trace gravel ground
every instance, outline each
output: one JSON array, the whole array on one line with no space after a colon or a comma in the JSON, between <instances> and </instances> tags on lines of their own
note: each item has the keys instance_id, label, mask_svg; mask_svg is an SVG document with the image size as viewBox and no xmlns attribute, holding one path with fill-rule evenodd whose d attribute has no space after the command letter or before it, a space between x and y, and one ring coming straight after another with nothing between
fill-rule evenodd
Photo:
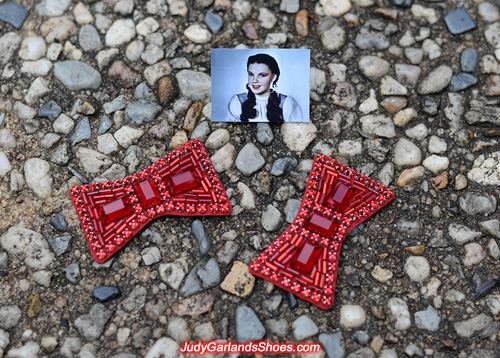
<instances>
[{"instance_id":1,"label":"gravel ground","mask_svg":"<svg viewBox=\"0 0 500 358\"><path fill-rule=\"evenodd\" d=\"M394 0L236 0L82 0L45 0L39 1L15 0L15 4L0 0L0 357L179 357L178 348L184 341L229 340L313 341L322 343L323 352L306 357L353 358L392 357L499 357L500 323L498 185L500 181L500 108L500 2L473 0L430 1ZM248 264L290 225L302 198L314 155L327 154L393 189L397 199L348 235L342 250L334 307L326 312L248 274ZM100 265L93 261L69 196L69 188L88 180L92 182L121 178L144 168L193 137L203 140L234 207L230 217L179 218L165 217L155 220L109 261ZM210 122L210 48L311 48L311 120L310 124L247 125Z\"/></svg>"}]
</instances>

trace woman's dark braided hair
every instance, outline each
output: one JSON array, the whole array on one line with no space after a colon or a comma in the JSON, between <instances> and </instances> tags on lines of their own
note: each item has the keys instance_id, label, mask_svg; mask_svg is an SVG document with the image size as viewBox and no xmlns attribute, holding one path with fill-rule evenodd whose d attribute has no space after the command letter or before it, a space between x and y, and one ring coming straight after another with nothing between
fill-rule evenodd
<instances>
[{"instance_id":1,"label":"woman's dark braided hair","mask_svg":"<svg viewBox=\"0 0 500 358\"><path fill-rule=\"evenodd\" d=\"M284 122L282 109L280 106L281 99L277 92L271 89L271 93L267 105L267 115L269 122ZM276 75L276 79L272 83L273 87L279 79L280 71L277 61L272 56L265 54L257 54L248 58L247 65L247 70L250 64L264 64L268 66L272 74ZM255 94L251 91L247 83L248 94L247 95L247 99L242 105L242 113L239 119L243 122L248 122L250 118L254 118L257 116L257 112L255 108L256 102Z\"/></svg>"}]
</instances>

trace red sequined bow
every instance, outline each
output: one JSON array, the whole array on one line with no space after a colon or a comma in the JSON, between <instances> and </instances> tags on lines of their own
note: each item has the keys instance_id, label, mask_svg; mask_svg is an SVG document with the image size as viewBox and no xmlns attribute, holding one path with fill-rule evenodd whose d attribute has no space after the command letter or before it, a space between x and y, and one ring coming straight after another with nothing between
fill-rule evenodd
<instances>
[{"instance_id":1,"label":"red sequined bow","mask_svg":"<svg viewBox=\"0 0 500 358\"><path fill-rule=\"evenodd\" d=\"M274 242L256 259L249 266L250 272L306 300L323 309L327 309L333 306L339 256L342 244L348 232L371 216L377 211L394 199L393 191L348 167L323 154L315 157L305 194L297 215L293 222L278 239Z\"/></svg>"},{"instance_id":2,"label":"red sequined bow","mask_svg":"<svg viewBox=\"0 0 500 358\"><path fill-rule=\"evenodd\" d=\"M199 140L191 140L142 171L120 180L76 186L69 190L92 254L95 260L100 263L106 261L129 241L148 223L158 217L167 215L192 216L214 215L219 216L229 215L232 209L231 203L203 145Z\"/></svg>"}]
</instances>

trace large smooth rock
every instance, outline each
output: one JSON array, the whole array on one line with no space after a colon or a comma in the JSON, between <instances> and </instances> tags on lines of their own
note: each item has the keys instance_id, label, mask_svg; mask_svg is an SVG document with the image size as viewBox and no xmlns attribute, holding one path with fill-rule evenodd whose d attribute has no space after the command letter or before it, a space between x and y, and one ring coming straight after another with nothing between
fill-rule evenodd
<instances>
[{"instance_id":1,"label":"large smooth rock","mask_svg":"<svg viewBox=\"0 0 500 358\"><path fill-rule=\"evenodd\" d=\"M62 82L65 87L72 91L77 91L83 89L96 89L102 84L102 78L99 72L91 66L80 61L62 61L64 62L59 62L54 65L54 74L57 79Z\"/></svg>"},{"instance_id":2,"label":"large smooth rock","mask_svg":"<svg viewBox=\"0 0 500 358\"><path fill-rule=\"evenodd\" d=\"M187 97L195 101L202 101L209 102L211 93L211 77L205 73L188 70L182 70L176 74L176 78L182 95Z\"/></svg>"}]
</instances>

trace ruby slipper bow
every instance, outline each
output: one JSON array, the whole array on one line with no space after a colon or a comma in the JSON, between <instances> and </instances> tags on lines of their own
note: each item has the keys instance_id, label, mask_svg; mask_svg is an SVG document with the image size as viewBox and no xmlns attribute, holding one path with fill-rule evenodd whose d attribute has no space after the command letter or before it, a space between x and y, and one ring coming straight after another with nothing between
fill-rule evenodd
<instances>
[{"instance_id":1,"label":"ruby slipper bow","mask_svg":"<svg viewBox=\"0 0 500 358\"><path fill-rule=\"evenodd\" d=\"M158 217L167 215L190 216L226 216L230 214L232 207L225 190L202 143L198 140L191 140L142 171L120 180L76 186L69 190L92 254L95 260L100 263L104 262L119 250L129 241L148 223Z\"/></svg>"},{"instance_id":2,"label":"ruby slipper bow","mask_svg":"<svg viewBox=\"0 0 500 358\"><path fill-rule=\"evenodd\" d=\"M324 155L317 155L314 161L305 194L297 215L292 224L256 259L249 266L250 272L306 300L323 309L327 309L333 306L338 264L342 243L349 232L395 198L393 191L350 168Z\"/></svg>"}]
</instances>

